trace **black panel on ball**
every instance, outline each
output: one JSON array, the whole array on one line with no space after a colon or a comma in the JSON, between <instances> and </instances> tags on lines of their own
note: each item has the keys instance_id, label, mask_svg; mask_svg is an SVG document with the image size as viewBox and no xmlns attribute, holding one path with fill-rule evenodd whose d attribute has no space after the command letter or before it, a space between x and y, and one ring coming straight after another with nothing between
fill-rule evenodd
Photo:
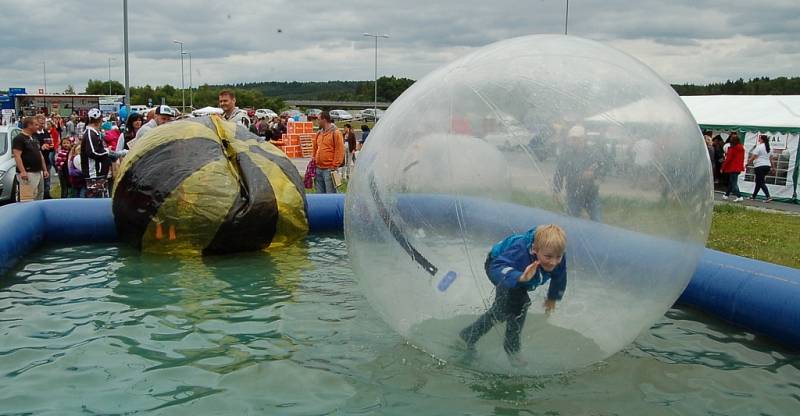
<instances>
[{"instance_id":1,"label":"black panel on ball","mask_svg":"<svg viewBox=\"0 0 800 416\"><path fill-rule=\"evenodd\" d=\"M118 233L120 240L130 243L141 249L142 238L149 224L166 198L187 178L210 162L224 158L220 144L213 139L199 138L173 140L156 147L149 151L130 165L121 179L117 182L113 200L113 212Z\"/></svg>"},{"instance_id":2,"label":"black panel on ball","mask_svg":"<svg viewBox=\"0 0 800 416\"><path fill-rule=\"evenodd\" d=\"M211 243L203 250L203 254L219 254L243 251L259 250L270 243L276 232L278 217L278 207L274 191L266 175L250 156L244 153L238 153L236 157L239 167L239 171L242 179L239 194L225 219L219 228Z\"/></svg>"}]
</instances>

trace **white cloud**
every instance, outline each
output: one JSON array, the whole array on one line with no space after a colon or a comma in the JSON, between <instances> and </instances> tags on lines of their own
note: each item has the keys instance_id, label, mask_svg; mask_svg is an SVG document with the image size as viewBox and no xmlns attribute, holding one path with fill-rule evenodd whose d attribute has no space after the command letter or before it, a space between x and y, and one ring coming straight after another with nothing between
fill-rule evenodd
<instances>
[{"instance_id":1,"label":"white cloud","mask_svg":"<svg viewBox=\"0 0 800 416\"><path fill-rule=\"evenodd\" d=\"M208 1L176 0L130 0L130 7L131 85L180 85L179 47L171 42L178 38L193 55L193 84L281 80L371 80L373 73L373 42L361 32L389 33L391 38L380 41L379 74L418 78L477 47L505 38L537 33L563 33L564 0L485 0L380 2L361 0L334 2L315 0L296 2L273 0ZM796 0L776 0L768 2L708 0L643 1L613 0L602 2L570 2L570 34L598 40L625 51L651 66L669 82L707 82L755 76L798 75L796 62L800 62L798 6ZM108 57L113 55L112 78L122 81L122 1L95 0L75 1L42 0L35 2L4 2L2 9L5 22L27 22L0 32L0 88L20 86L35 90L42 85L41 61L47 61L48 91L61 91L70 83L80 91L90 79L108 78ZM186 61L186 84L189 79Z\"/></svg>"}]
</instances>

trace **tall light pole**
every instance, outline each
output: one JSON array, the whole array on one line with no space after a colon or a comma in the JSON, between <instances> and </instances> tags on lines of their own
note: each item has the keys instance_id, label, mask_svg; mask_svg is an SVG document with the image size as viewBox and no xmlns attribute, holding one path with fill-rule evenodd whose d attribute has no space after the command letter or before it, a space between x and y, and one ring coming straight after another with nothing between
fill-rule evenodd
<instances>
[{"instance_id":1,"label":"tall light pole","mask_svg":"<svg viewBox=\"0 0 800 416\"><path fill-rule=\"evenodd\" d=\"M109 56L108 59L108 76L109 92L109 96L113 95L112 94L111 83L111 61L116 59Z\"/></svg>"},{"instance_id":2,"label":"tall light pole","mask_svg":"<svg viewBox=\"0 0 800 416\"><path fill-rule=\"evenodd\" d=\"M374 113L373 113L376 123L377 121L377 76L378 54L378 38L389 38L389 35L385 34L376 34L363 33L363 36L370 37L374 38L375 44L375 58L374 89Z\"/></svg>"},{"instance_id":3,"label":"tall light pole","mask_svg":"<svg viewBox=\"0 0 800 416\"><path fill-rule=\"evenodd\" d=\"M184 78L183 51L183 44L185 43L177 40L173 40L173 43L180 44L181 76L181 81L182 99L182 103L181 112L185 112L185 91Z\"/></svg>"},{"instance_id":4,"label":"tall light pole","mask_svg":"<svg viewBox=\"0 0 800 416\"><path fill-rule=\"evenodd\" d=\"M569 0L566 0L565 20L565 35L569 34L568 33L568 25L569 7Z\"/></svg>"},{"instance_id":5,"label":"tall light pole","mask_svg":"<svg viewBox=\"0 0 800 416\"><path fill-rule=\"evenodd\" d=\"M184 54L188 55L189 59L189 78L190 100L190 108L193 109L193 93L192 72L192 57L191 52L184 52Z\"/></svg>"},{"instance_id":6,"label":"tall light pole","mask_svg":"<svg viewBox=\"0 0 800 416\"><path fill-rule=\"evenodd\" d=\"M45 95L47 92L46 73L46 61L44 61L42 62L43 66L43 80L44 86L43 91Z\"/></svg>"},{"instance_id":7,"label":"tall light pole","mask_svg":"<svg viewBox=\"0 0 800 416\"><path fill-rule=\"evenodd\" d=\"M124 72L125 80L125 101L124 103L127 107L130 111L130 94L129 79L129 75L128 42L128 29L127 6L127 0L123 0L124 38L124 64L125 68Z\"/></svg>"}]
</instances>

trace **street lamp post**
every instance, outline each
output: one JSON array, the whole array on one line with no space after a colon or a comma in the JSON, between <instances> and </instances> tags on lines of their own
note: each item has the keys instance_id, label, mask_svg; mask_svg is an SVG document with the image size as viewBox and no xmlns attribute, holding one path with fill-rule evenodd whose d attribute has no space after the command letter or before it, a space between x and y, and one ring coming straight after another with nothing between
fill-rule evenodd
<instances>
[{"instance_id":1,"label":"street lamp post","mask_svg":"<svg viewBox=\"0 0 800 416\"><path fill-rule=\"evenodd\" d=\"M124 30L124 45L125 87L125 105L128 106L128 111L130 108L130 96L129 77L129 73L128 46L128 29L127 6L127 0L123 0L123 8Z\"/></svg>"},{"instance_id":2,"label":"street lamp post","mask_svg":"<svg viewBox=\"0 0 800 416\"><path fill-rule=\"evenodd\" d=\"M47 92L46 72L46 61L44 61L42 62L43 66L43 82L44 86L43 91L45 95Z\"/></svg>"},{"instance_id":3,"label":"street lamp post","mask_svg":"<svg viewBox=\"0 0 800 416\"><path fill-rule=\"evenodd\" d=\"M374 111L373 115L376 122L377 122L377 76L378 54L378 38L389 38L389 35L385 34L376 34L363 33L363 36L370 37L374 38L375 44L375 64L374 71L375 69L374 78Z\"/></svg>"},{"instance_id":4,"label":"street lamp post","mask_svg":"<svg viewBox=\"0 0 800 416\"><path fill-rule=\"evenodd\" d=\"M182 104L181 111L185 113L185 90L184 77L183 50L183 44L185 43L177 40L173 40L173 43L180 44L181 72L181 80L182 100Z\"/></svg>"},{"instance_id":5,"label":"street lamp post","mask_svg":"<svg viewBox=\"0 0 800 416\"><path fill-rule=\"evenodd\" d=\"M193 93L192 72L192 56L191 52L185 52L184 54L188 55L189 59L189 78L190 100L190 107L192 110L194 109L193 104Z\"/></svg>"},{"instance_id":6,"label":"street lamp post","mask_svg":"<svg viewBox=\"0 0 800 416\"><path fill-rule=\"evenodd\" d=\"M111 61L116 59L109 56L108 59L108 76L109 92L109 96L112 95L111 80Z\"/></svg>"},{"instance_id":7,"label":"street lamp post","mask_svg":"<svg viewBox=\"0 0 800 416\"><path fill-rule=\"evenodd\" d=\"M566 0L565 20L565 35L569 34L568 33L568 25L569 7L569 0Z\"/></svg>"}]
</instances>

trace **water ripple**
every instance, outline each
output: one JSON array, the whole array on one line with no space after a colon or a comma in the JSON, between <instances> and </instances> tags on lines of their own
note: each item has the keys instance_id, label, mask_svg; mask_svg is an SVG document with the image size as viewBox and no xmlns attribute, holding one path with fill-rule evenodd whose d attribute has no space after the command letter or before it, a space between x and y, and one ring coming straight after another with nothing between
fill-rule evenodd
<instances>
[{"instance_id":1,"label":"water ripple","mask_svg":"<svg viewBox=\"0 0 800 416\"><path fill-rule=\"evenodd\" d=\"M368 414L387 415L502 414L539 415L600 414L793 414L800 406L800 361L797 355L774 346L759 338L691 310L673 309L627 349L599 364L567 374L535 378L485 374L438 361L404 342L373 314L353 279L345 244L338 236L313 236L305 243L271 252L199 259L177 259L143 255L109 245L49 248L34 254L0 288L0 376L1 414L126 414L148 412L159 414Z\"/></svg>"}]
</instances>

